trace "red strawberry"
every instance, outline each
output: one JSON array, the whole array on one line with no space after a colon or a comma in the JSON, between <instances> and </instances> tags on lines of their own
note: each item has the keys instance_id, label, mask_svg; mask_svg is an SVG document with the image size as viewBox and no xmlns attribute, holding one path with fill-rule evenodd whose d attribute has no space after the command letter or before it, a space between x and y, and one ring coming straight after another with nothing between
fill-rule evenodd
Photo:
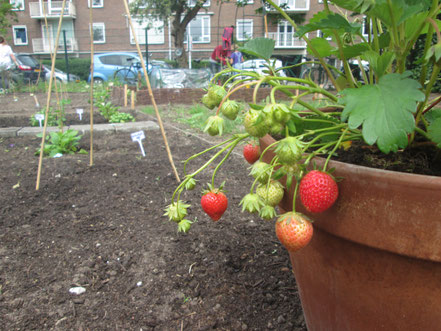
<instances>
[{"instance_id":1,"label":"red strawberry","mask_svg":"<svg viewBox=\"0 0 441 331\"><path fill-rule=\"evenodd\" d=\"M279 240L286 249L291 252L294 252L306 246L310 241L312 237L313 233L313 227L311 222L303 215L299 213L292 212L288 212L288 213L281 215L277 221L275 226L276 234Z\"/></svg>"},{"instance_id":2,"label":"red strawberry","mask_svg":"<svg viewBox=\"0 0 441 331\"><path fill-rule=\"evenodd\" d=\"M251 164L254 164L260 157L260 147L257 145L253 143L247 143L243 148L243 155L247 162Z\"/></svg>"},{"instance_id":3,"label":"red strawberry","mask_svg":"<svg viewBox=\"0 0 441 331\"><path fill-rule=\"evenodd\" d=\"M308 173L301 179L299 187L299 194L302 203L308 211L316 213L325 211L332 206L337 199L338 195L338 187L334 179L327 173L317 170L313 170Z\"/></svg>"},{"instance_id":4,"label":"red strawberry","mask_svg":"<svg viewBox=\"0 0 441 331\"><path fill-rule=\"evenodd\" d=\"M207 215L214 221L218 221L226 210L228 206L228 200L224 193L220 189L216 189L210 188L210 190L205 192L201 199L201 204L202 208Z\"/></svg>"}]
</instances>

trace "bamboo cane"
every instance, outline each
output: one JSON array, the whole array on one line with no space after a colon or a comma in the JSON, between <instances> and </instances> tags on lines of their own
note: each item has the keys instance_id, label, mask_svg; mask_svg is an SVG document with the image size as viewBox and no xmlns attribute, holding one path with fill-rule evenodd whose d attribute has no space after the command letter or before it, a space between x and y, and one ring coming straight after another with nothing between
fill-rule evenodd
<instances>
[{"instance_id":1,"label":"bamboo cane","mask_svg":"<svg viewBox=\"0 0 441 331\"><path fill-rule=\"evenodd\" d=\"M148 76L145 64L136 35L136 32L132 23L131 15L129 9L128 5L127 0L124 0L124 3L128 20L133 36L141 62L149 93L156 115L161 131L167 152L170 163L174 172L176 178L179 183L180 179L173 161L173 159L167 140L165 132L161 118L159 112L152 90Z\"/></svg>"},{"instance_id":2,"label":"bamboo cane","mask_svg":"<svg viewBox=\"0 0 441 331\"><path fill-rule=\"evenodd\" d=\"M134 110L135 108L135 91L133 90L131 90L131 110Z\"/></svg>"},{"instance_id":3,"label":"bamboo cane","mask_svg":"<svg viewBox=\"0 0 441 331\"><path fill-rule=\"evenodd\" d=\"M124 84L124 99L123 97L124 101L124 107L127 107L127 101L128 103L127 96L127 84Z\"/></svg>"},{"instance_id":4,"label":"bamboo cane","mask_svg":"<svg viewBox=\"0 0 441 331\"><path fill-rule=\"evenodd\" d=\"M93 10L92 12L93 7L94 6L90 5L89 14L89 28L91 43L91 65L90 69L91 71L90 94L90 161L89 165L93 167L93 117L94 97L93 93L94 87L94 55L93 32Z\"/></svg>"},{"instance_id":5,"label":"bamboo cane","mask_svg":"<svg viewBox=\"0 0 441 331\"><path fill-rule=\"evenodd\" d=\"M63 0L62 6L57 33L54 50L54 53L51 66L51 72L50 76L48 92L43 130L40 151L38 168L37 175L36 190L39 190L41 175L42 163L43 159L43 155L45 140L47 128L48 116L50 104L52 85L54 75L55 63L54 59L56 58L57 51L61 29L61 28L66 1L67 0Z\"/></svg>"}]
</instances>

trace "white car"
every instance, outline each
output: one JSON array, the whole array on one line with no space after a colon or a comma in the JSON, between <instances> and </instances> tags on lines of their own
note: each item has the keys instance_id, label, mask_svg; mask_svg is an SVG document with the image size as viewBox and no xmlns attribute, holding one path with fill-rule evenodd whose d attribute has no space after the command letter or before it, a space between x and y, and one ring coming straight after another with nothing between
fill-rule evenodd
<instances>
[{"instance_id":1,"label":"white car","mask_svg":"<svg viewBox=\"0 0 441 331\"><path fill-rule=\"evenodd\" d=\"M54 78L56 79L60 82L67 83L67 73L64 72L56 68L54 70ZM44 70L46 81L49 81L50 77L50 68L49 68L45 66L44 69ZM69 76L69 80L70 82L74 82L79 80L79 77L75 75L70 73Z\"/></svg>"},{"instance_id":2,"label":"white car","mask_svg":"<svg viewBox=\"0 0 441 331\"><path fill-rule=\"evenodd\" d=\"M254 59L252 60L248 60L242 63L241 66L241 70L249 71L253 71L259 73L260 75L264 75L268 73L267 61L263 59ZM278 69L283 67L282 61L280 60L274 59L270 59L271 65ZM284 70L280 70L276 72L278 76L285 77L287 76Z\"/></svg>"}]
</instances>

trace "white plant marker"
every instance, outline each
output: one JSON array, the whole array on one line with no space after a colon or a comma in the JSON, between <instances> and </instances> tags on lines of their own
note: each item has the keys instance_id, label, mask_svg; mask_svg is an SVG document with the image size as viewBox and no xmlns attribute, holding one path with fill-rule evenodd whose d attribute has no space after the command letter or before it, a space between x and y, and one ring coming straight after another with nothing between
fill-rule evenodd
<instances>
[{"instance_id":1,"label":"white plant marker","mask_svg":"<svg viewBox=\"0 0 441 331\"><path fill-rule=\"evenodd\" d=\"M39 126L42 127L42 121L44 120L45 116L44 114L35 114L35 119L39 121Z\"/></svg>"},{"instance_id":2,"label":"white plant marker","mask_svg":"<svg viewBox=\"0 0 441 331\"><path fill-rule=\"evenodd\" d=\"M82 119L82 115L84 111L85 110L81 108L77 108L76 111L76 112L79 116L79 120L81 121Z\"/></svg>"},{"instance_id":3,"label":"white plant marker","mask_svg":"<svg viewBox=\"0 0 441 331\"><path fill-rule=\"evenodd\" d=\"M137 142L138 142L140 148L143 156L145 157L146 156L145 153L142 142L143 139L145 139L145 136L144 131L140 130L142 131L135 132L131 134L131 137L132 141Z\"/></svg>"}]
</instances>

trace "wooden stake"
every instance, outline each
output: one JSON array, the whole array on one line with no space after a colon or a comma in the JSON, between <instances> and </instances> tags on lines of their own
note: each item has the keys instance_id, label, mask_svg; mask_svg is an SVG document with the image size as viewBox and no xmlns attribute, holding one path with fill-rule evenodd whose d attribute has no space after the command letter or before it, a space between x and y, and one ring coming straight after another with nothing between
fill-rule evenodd
<instances>
[{"instance_id":1,"label":"wooden stake","mask_svg":"<svg viewBox=\"0 0 441 331\"><path fill-rule=\"evenodd\" d=\"M124 107L127 107L128 100L126 99L128 99L127 96L127 84L124 84Z\"/></svg>"},{"instance_id":2,"label":"wooden stake","mask_svg":"<svg viewBox=\"0 0 441 331\"><path fill-rule=\"evenodd\" d=\"M93 117L94 97L93 93L94 85L94 54L93 31L93 19L92 10L93 6L88 6L90 7L89 12L89 28L91 47L91 69L90 67L91 72L90 93L90 161L89 165L93 167Z\"/></svg>"},{"instance_id":3,"label":"wooden stake","mask_svg":"<svg viewBox=\"0 0 441 331\"><path fill-rule=\"evenodd\" d=\"M33 95L35 102L35 104L36 108L40 108L40 105L36 95L35 94Z\"/></svg>"},{"instance_id":4,"label":"wooden stake","mask_svg":"<svg viewBox=\"0 0 441 331\"><path fill-rule=\"evenodd\" d=\"M51 73L49 83L47 101L45 115L44 124L41 143L38 168L37 177L36 190L40 190L39 189L41 174L43 155L45 140L47 128L48 116L50 105L50 101L55 68L55 60L57 52L62 24L64 10L65 8L66 0L63 0L62 4L61 15L59 21L54 50L54 54L52 60L51 69Z\"/></svg>"},{"instance_id":5,"label":"wooden stake","mask_svg":"<svg viewBox=\"0 0 441 331\"><path fill-rule=\"evenodd\" d=\"M134 110L135 108L135 91L133 90L131 90L131 109Z\"/></svg>"},{"instance_id":6,"label":"wooden stake","mask_svg":"<svg viewBox=\"0 0 441 331\"><path fill-rule=\"evenodd\" d=\"M156 116L159 124L170 163L174 172L176 178L179 183L180 179L174 164L173 159L167 140L165 132L161 118L159 112L152 90L148 76L145 64L139 44L137 40L136 30L134 28L132 21L131 16L128 5L127 0L124 0L124 3L128 20L133 36L137 49L139 58L141 59L141 63L143 70L144 76L146 80L147 86L152 103L155 110Z\"/></svg>"}]
</instances>

